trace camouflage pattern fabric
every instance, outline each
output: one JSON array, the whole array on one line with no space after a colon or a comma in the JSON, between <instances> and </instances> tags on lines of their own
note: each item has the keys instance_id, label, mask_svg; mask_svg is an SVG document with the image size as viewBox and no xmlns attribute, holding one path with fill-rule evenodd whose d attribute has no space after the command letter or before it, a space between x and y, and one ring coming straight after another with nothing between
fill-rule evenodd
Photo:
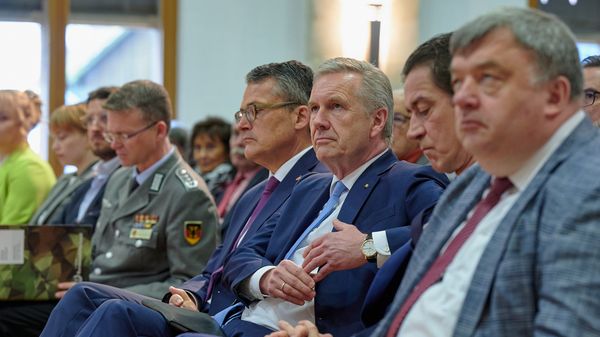
<instances>
[{"instance_id":1,"label":"camouflage pattern fabric","mask_svg":"<svg viewBox=\"0 0 600 337\"><path fill-rule=\"evenodd\" d=\"M13 230L19 228L25 231L24 263L19 265L0 264L0 300L44 300L55 299L55 294L58 282L81 281L88 278L91 261L91 243L92 227L52 226L0 226L0 231L5 228Z\"/></svg>"}]
</instances>

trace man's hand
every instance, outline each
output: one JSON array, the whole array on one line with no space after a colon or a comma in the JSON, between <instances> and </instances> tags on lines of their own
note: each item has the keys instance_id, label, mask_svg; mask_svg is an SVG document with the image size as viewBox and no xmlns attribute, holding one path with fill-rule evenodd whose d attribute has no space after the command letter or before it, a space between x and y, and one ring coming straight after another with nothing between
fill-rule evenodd
<instances>
[{"instance_id":1,"label":"man's hand","mask_svg":"<svg viewBox=\"0 0 600 337\"><path fill-rule=\"evenodd\" d=\"M60 282L57 287L58 289L59 290L55 293L55 297L58 299L59 299L63 298L67 291L77 283L75 282Z\"/></svg>"},{"instance_id":2,"label":"man's hand","mask_svg":"<svg viewBox=\"0 0 600 337\"><path fill-rule=\"evenodd\" d=\"M194 311L199 311L197 305L193 299L189 295L185 290L171 286L170 286L168 291L172 294L169 300L169 304L174 306L183 308Z\"/></svg>"},{"instance_id":3,"label":"man's hand","mask_svg":"<svg viewBox=\"0 0 600 337\"><path fill-rule=\"evenodd\" d=\"M337 232L328 233L311 243L304 252L305 259L303 265L303 269L309 273L316 268L320 267L318 273L313 277L316 283L323 279L331 272L356 268L368 263L361 252L361 246L367 235L362 233L353 225L344 223L338 220L334 220L333 225Z\"/></svg>"},{"instance_id":4,"label":"man's hand","mask_svg":"<svg viewBox=\"0 0 600 337\"><path fill-rule=\"evenodd\" d=\"M285 321L281 320L279 323L280 331L274 332L265 337L334 337L330 334L320 334L316 326L312 322L304 320L300 321L298 325L294 327Z\"/></svg>"},{"instance_id":5,"label":"man's hand","mask_svg":"<svg viewBox=\"0 0 600 337\"><path fill-rule=\"evenodd\" d=\"M276 268L270 270L261 277L260 284L260 289L262 293L273 297L279 298L298 305L303 305L305 301L309 301L313 299L315 295L314 287L316 282L305 271L290 260L282 260Z\"/></svg>"}]
</instances>

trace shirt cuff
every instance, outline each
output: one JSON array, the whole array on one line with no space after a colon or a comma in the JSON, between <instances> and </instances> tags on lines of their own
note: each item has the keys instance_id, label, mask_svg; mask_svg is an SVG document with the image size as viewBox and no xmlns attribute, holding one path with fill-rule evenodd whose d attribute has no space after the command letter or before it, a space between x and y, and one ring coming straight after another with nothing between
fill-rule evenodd
<instances>
[{"instance_id":1,"label":"shirt cuff","mask_svg":"<svg viewBox=\"0 0 600 337\"><path fill-rule=\"evenodd\" d=\"M263 275L270 270L275 268L275 266L265 266L256 271L250 278L248 282L244 282L243 287L243 293L249 298L255 300L262 300L266 297L260 290L260 281Z\"/></svg>"},{"instance_id":2,"label":"shirt cuff","mask_svg":"<svg viewBox=\"0 0 600 337\"><path fill-rule=\"evenodd\" d=\"M389 246L386 233L385 231L380 231L376 232L373 232L372 235L374 247L378 254L379 255L387 255L387 256L391 255Z\"/></svg>"}]
</instances>

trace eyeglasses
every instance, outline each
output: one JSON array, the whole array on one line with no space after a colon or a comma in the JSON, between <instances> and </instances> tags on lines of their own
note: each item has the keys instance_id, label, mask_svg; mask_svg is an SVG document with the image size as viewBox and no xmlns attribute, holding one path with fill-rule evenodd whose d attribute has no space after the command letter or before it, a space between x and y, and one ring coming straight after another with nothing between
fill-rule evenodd
<instances>
[{"instance_id":1,"label":"eyeglasses","mask_svg":"<svg viewBox=\"0 0 600 337\"><path fill-rule=\"evenodd\" d=\"M593 89L588 89L584 91L584 107L592 105L597 101L600 96L600 92Z\"/></svg>"},{"instance_id":2,"label":"eyeglasses","mask_svg":"<svg viewBox=\"0 0 600 337\"><path fill-rule=\"evenodd\" d=\"M281 108L292 105L301 105L301 103L290 101L286 102L283 102L271 104L263 105L249 104L246 109L242 109L234 113L235 120L239 123L244 115L250 124L256 119L257 113L264 110Z\"/></svg>"},{"instance_id":3,"label":"eyeglasses","mask_svg":"<svg viewBox=\"0 0 600 337\"><path fill-rule=\"evenodd\" d=\"M82 120L85 126L88 127L92 126L95 122L99 125L106 125L107 121L107 115L108 114L104 113L103 114L95 115L91 115L85 116Z\"/></svg>"},{"instance_id":4,"label":"eyeglasses","mask_svg":"<svg viewBox=\"0 0 600 337\"><path fill-rule=\"evenodd\" d=\"M410 120L410 116L403 115L402 113L395 113L393 118L393 122L397 124L404 124L409 122Z\"/></svg>"},{"instance_id":5,"label":"eyeglasses","mask_svg":"<svg viewBox=\"0 0 600 337\"><path fill-rule=\"evenodd\" d=\"M139 130L135 131L131 133L118 133L104 132L103 135L104 139L109 143L117 142L122 143L130 139L151 128L156 125L159 121L156 121Z\"/></svg>"}]
</instances>

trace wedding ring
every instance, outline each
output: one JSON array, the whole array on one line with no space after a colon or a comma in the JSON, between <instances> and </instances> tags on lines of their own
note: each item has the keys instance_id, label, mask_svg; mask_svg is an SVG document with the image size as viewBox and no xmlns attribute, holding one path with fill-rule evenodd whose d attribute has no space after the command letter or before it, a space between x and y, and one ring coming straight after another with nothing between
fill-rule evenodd
<instances>
[{"instance_id":1,"label":"wedding ring","mask_svg":"<svg viewBox=\"0 0 600 337\"><path fill-rule=\"evenodd\" d=\"M280 291L284 292L284 287L286 286L286 282L283 282L282 286L280 287Z\"/></svg>"}]
</instances>

